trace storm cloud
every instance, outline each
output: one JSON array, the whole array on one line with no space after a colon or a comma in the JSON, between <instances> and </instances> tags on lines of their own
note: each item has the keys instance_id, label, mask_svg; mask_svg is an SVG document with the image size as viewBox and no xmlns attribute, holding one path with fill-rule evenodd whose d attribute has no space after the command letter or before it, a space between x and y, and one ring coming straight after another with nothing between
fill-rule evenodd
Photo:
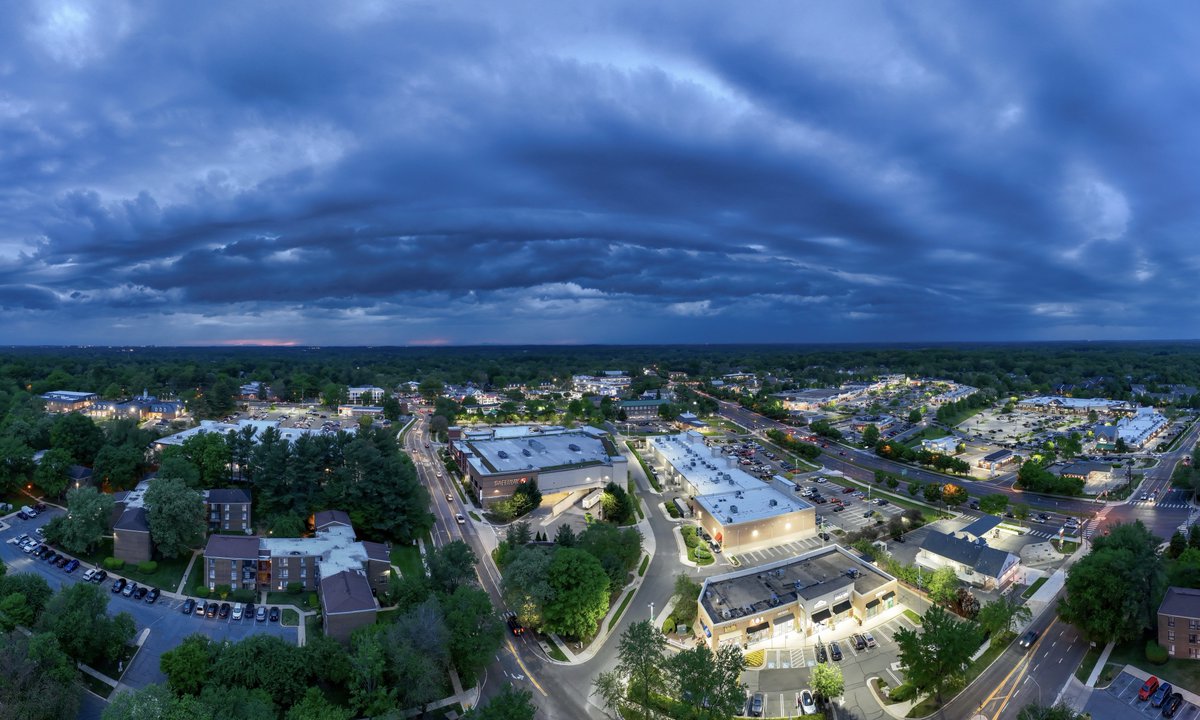
<instances>
[{"instance_id":1,"label":"storm cloud","mask_svg":"<svg viewBox=\"0 0 1200 720\"><path fill-rule=\"evenodd\" d=\"M1195 337L1200 249L1200 75L1197 12L1190 4L1078 3L470 3L88 3L49 0L16 5L0 28L0 340L11 343L188 344L271 338L309 344L904 341Z\"/></svg>"}]
</instances>

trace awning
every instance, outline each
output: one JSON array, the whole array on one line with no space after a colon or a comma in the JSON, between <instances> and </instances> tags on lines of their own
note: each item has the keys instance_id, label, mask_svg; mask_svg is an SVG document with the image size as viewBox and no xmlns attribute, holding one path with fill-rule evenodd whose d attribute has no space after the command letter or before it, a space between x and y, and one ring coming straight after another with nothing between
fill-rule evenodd
<instances>
[{"instance_id":1,"label":"awning","mask_svg":"<svg viewBox=\"0 0 1200 720\"><path fill-rule=\"evenodd\" d=\"M820 611L819 611L811 616L811 621L814 623L818 623L823 622L831 618L831 613L829 609L825 609Z\"/></svg>"},{"instance_id":2,"label":"awning","mask_svg":"<svg viewBox=\"0 0 1200 720\"><path fill-rule=\"evenodd\" d=\"M833 607L833 612L836 614L841 614L850 611L852 606L849 601L844 601L839 603Z\"/></svg>"},{"instance_id":3,"label":"awning","mask_svg":"<svg viewBox=\"0 0 1200 720\"><path fill-rule=\"evenodd\" d=\"M868 602L865 607L868 609L880 604L880 599L876 598Z\"/></svg>"},{"instance_id":4,"label":"awning","mask_svg":"<svg viewBox=\"0 0 1200 720\"><path fill-rule=\"evenodd\" d=\"M885 601L889 600L895 597L895 592L889 591L889 592L884 595L883 595L882 599Z\"/></svg>"},{"instance_id":5,"label":"awning","mask_svg":"<svg viewBox=\"0 0 1200 720\"><path fill-rule=\"evenodd\" d=\"M772 624L777 626L783 624L794 623L794 616L790 614L773 619Z\"/></svg>"},{"instance_id":6,"label":"awning","mask_svg":"<svg viewBox=\"0 0 1200 720\"><path fill-rule=\"evenodd\" d=\"M765 622L763 623L746 628L746 634L753 634L769 630L769 624Z\"/></svg>"}]
</instances>

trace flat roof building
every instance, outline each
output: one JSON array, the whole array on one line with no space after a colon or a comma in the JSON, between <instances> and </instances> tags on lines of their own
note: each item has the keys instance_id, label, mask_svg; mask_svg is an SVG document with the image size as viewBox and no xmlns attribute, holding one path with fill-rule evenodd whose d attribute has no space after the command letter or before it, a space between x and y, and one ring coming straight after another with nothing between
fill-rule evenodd
<instances>
[{"instance_id":1,"label":"flat roof building","mask_svg":"<svg viewBox=\"0 0 1200 720\"><path fill-rule=\"evenodd\" d=\"M1065 412L1085 414L1091 411L1102 412L1132 412L1134 407L1130 402L1099 398L1080 398L1056 396L1036 396L1019 401L1017 405L1024 409L1054 412Z\"/></svg>"},{"instance_id":2,"label":"flat roof building","mask_svg":"<svg viewBox=\"0 0 1200 720\"><path fill-rule=\"evenodd\" d=\"M45 403L45 410L52 413L71 412L85 409L99 399L98 393L89 392L59 390L45 393L40 397Z\"/></svg>"},{"instance_id":3,"label":"flat roof building","mask_svg":"<svg viewBox=\"0 0 1200 720\"><path fill-rule=\"evenodd\" d=\"M612 481L624 487L628 478L628 463L607 432L588 427L573 429L518 426L495 428L488 432L463 431L450 445L451 452L480 502L487 505L509 498L520 485L534 480L544 495L603 487Z\"/></svg>"},{"instance_id":4,"label":"flat roof building","mask_svg":"<svg viewBox=\"0 0 1200 720\"><path fill-rule=\"evenodd\" d=\"M698 522L719 543L728 550L743 550L757 546L776 545L816 535L815 507L784 489L785 482L764 482L739 469L735 458L708 446L700 432L689 431L678 434L648 439L647 459L660 467L660 476L682 487Z\"/></svg>"},{"instance_id":5,"label":"flat roof building","mask_svg":"<svg viewBox=\"0 0 1200 720\"><path fill-rule=\"evenodd\" d=\"M280 427L281 420L244 420L231 423L209 420L202 420L198 426L154 440L152 447L159 450L167 446L181 446L188 438L209 432L225 435L231 432L237 433L246 428L254 428L253 438L256 443L267 428L271 428L277 431L282 439L290 443L305 435L318 435L326 431L320 428L308 428Z\"/></svg>"},{"instance_id":6,"label":"flat roof building","mask_svg":"<svg viewBox=\"0 0 1200 720\"><path fill-rule=\"evenodd\" d=\"M727 644L745 646L794 634L800 637L809 637L835 628L843 621L865 622L899 606L896 595L897 583L894 577L836 544L769 564L710 577L705 580L699 597L695 635L714 649Z\"/></svg>"}]
</instances>

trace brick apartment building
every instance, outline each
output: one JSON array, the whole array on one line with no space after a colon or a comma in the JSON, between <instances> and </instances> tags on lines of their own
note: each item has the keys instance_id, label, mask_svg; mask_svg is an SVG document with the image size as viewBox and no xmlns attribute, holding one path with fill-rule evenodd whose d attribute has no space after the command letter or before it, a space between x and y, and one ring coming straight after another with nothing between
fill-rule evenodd
<instances>
[{"instance_id":1,"label":"brick apartment building","mask_svg":"<svg viewBox=\"0 0 1200 720\"><path fill-rule=\"evenodd\" d=\"M347 641L352 631L359 626L374 623L378 605L374 594L386 588L390 569L389 550L385 544L358 540L346 512L334 510L317 513L313 518L314 536L302 538L280 538L218 534L210 536L204 554L205 584L212 590L227 584L232 590L281 591L296 583L306 591L317 591L321 597L326 634L341 641Z\"/></svg>"},{"instance_id":2,"label":"brick apartment building","mask_svg":"<svg viewBox=\"0 0 1200 720\"><path fill-rule=\"evenodd\" d=\"M205 492L206 516L209 532L233 533L242 532L248 534L252 531L250 494L245 489L213 489Z\"/></svg>"},{"instance_id":3,"label":"brick apartment building","mask_svg":"<svg viewBox=\"0 0 1200 720\"><path fill-rule=\"evenodd\" d=\"M1158 643L1166 648L1170 657L1185 659L1200 659L1200 589L1169 587L1165 596L1158 610Z\"/></svg>"}]
</instances>

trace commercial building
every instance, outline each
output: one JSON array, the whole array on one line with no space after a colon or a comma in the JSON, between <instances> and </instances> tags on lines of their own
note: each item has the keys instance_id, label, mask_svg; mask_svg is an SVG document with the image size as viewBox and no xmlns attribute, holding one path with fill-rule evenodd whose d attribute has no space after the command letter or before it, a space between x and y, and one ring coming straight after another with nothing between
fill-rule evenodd
<instances>
[{"instance_id":1,"label":"commercial building","mask_svg":"<svg viewBox=\"0 0 1200 720\"><path fill-rule=\"evenodd\" d=\"M706 578L700 594L695 635L713 649L729 644L743 646L793 635L807 639L847 621L866 622L898 607L896 578L835 544L766 565Z\"/></svg>"},{"instance_id":2,"label":"commercial building","mask_svg":"<svg viewBox=\"0 0 1200 720\"><path fill-rule=\"evenodd\" d=\"M855 399L866 392L866 386L854 386L843 388L826 388L808 389L799 391L778 393L771 396L780 400L785 410L792 411L815 411L826 405L831 405Z\"/></svg>"},{"instance_id":3,"label":"commercial building","mask_svg":"<svg viewBox=\"0 0 1200 720\"><path fill-rule=\"evenodd\" d=\"M376 404L380 403L386 394L385 389L374 386L366 386L362 387L349 387L347 390L347 396L349 404L353 405L364 404Z\"/></svg>"},{"instance_id":4,"label":"commercial building","mask_svg":"<svg viewBox=\"0 0 1200 720\"><path fill-rule=\"evenodd\" d=\"M604 371L601 376L577 375L572 377L572 389L579 394L591 394L610 397L617 397L623 394L631 385L631 379L622 371Z\"/></svg>"},{"instance_id":5,"label":"commercial building","mask_svg":"<svg viewBox=\"0 0 1200 720\"><path fill-rule=\"evenodd\" d=\"M143 394L125 401L105 400L96 400L83 411L88 415L97 419L132 419L140 421L147 420L173 420L187 415L184 402L177 400L162 400L143 391Z\"/></svg>"},{"instance_id":6,"label":"commercial building","mask_svg":"<svg viewBox=\"0 0 1200 720\"><path fill-rule=\"evenodd\" d=\"M1158 643L1167 649L1168 655L1173 658L1200 659L1200 589L1173 587L1168 588L1165 596L1158 610Z\"/></svg>"},{"instance_id":7,"label":"commercial building","mask_svg":"<svg viewBox=\"0 0 1200 720\"><path fill-rule=\"evenodd\" d=\"M231 432L239 433L248 428L252 430L254 443L258 441L267 429L272 429L279 433L282 439L290 443L304 435L317 434L324 432L321 428L309 428L281 427L281 420L241 420L231 423L208 420L202 420L198 426L155 440L152 444L152 449L159 450L168 446L181 446L188 438L205 433L216 433L224 436Z\"/></svg>"},{"instance_id":8,"label":"commercial building","mask_svg":"<svg viewBox=\"0 0 1200 720\"><path fill-rule=\"evenodd\" d=\"M987 543L987 535L996 532L1000 521L996 516L985 515L955 533L930 532L922 542L916 558L916 563L932 570L950 566L961 581L986 589L1004 588L1014 580L1020 570L1020 559L1011 553L990 547Z\"/></svg>"},{"instance_id":9,"label":"commercial building","mask_svg":"<svg viewBox=\"0 0 1200 720\"><path fill-rule=\"evenodd\" d=\"M1011 450L1005 449L1001 449L987 455L978 461L977 466L993 472L999 468L1011 463L1016 462L1018 458Z\"/></svg>"},{"instance_id":10,"label":"commercial building","mask_svg":"<svg viewBox=\"0 0 1200 720\"><path fill-rule=\"evenodd\" d=\"M816 532L815 507L796 496L787 481L765 482L741 471L734 456L725 455L707 445L703 435L693 430L673 435L655 437L648 440L646 459L658 468L659 475L664 481L678 485L689 497L689 506L700 525L727 551L743 551L755 547L781 544L813 536Z\"/></svg>"},{"instance_id":11,"label":"commercial building","mask_svg":"<svg viewBox=\"0 0 1200 720\"><path fill-rule=\"evenodd\" d=\"M251 510L251 498L249 492L243 489L213 489L205 491L206 515L209 532L235 533L240 532L247 534L252 533Z\"/></svg>"},{"instance_id":12,"label":"commercial building","mask_svg":"<svg viewBox=\"0 0 1200 720\"><path fill-rule=\"evenodd\" d=\"M46 393L40 396L45 403L45 411L52 413L61 413L79 411L88 407L100 398L96 393L60 390Z\"/></svg>"},{"instance_id":13,"label":"commercial building","mask_svg":"<svg viewBox=\"0 0 1200 720\"><path fill-rule=\"evenodd\" d=\"M962 400L977 393L978 389L974 387L950 382L951 388L933 397L928 400L929 404L936 406L944 405Z\"/></svg>"},{"instance_id":14,"label":"commercial building","mask_svg":"<svg viewBox=\"0 0 1200 720\"><path fill-rule=\"evenodd\" d=\"M1037 396L1017 402L1018 408L1046 412L1056 412L1078 414L1086 414L1092 411L1100 413L1120 413L1133 412L1134 406L1129 402L1098 398L1078 398L1055 396Z\"/></svg>"},{"instance_id":15,"label":"commercial building","mask_svg":"<svg viewBox=\"0 0 1200 720\"><path fill-rule=\"evenodd\" d=\"M921 442L921 448L928 451L945 455L951 455L956 452L961 440L954 436L946 436L941 438L929 439L923 439Z\"/></svg>"},{"instance_id":16,"label":"commercial building","mask_svg":"<svg viewBox=\"0 0 1200 720\"><path fill-rule=\"evenodd\" d=\"M1081 479L1087 482L1108 481L1112 479L1113 468L1110 464L1092 461L1075 461L1062 468L1060 475L1067 478Z\"/></svg>"},{"instance_id":17,"label":"commercial building","mask_svg":"<svg viewBox=\"0 0 1200 720\"><path fill-rule=\"evenodd\" d=\"M1137 409L1133 416L1120 418L1114 425L1098 425L1093 428L1095 443L1102 445L1114 445L1120 438L1129 448L1139 449L1151 444L1169 425L1168 420L1154 409L1142 407Z\"/></svg>"},{"instance_id":18,"label":"commercial building","mask_svg":"<svg viewBox=\"0 0 1200 720\"><path fill-rule=\"evenodd\" d=\"M322 599L325 630L328 635L345 642L356 627L374 622L378 606L375 595L386 587L390 570L389 549L385 544L357 540L348 516L343 511L324 511L313 516L314 536L302 538L277 538L219 534L210 536L204 552L204 581L211 591L219 585L228 585L232 590L281 591L296 583L305 591L318 591Z\"/></svg>"},{"instance_id":19,"label":"commercial building","mask_svg":"<svg viewBox=\"0 0 1200 720\"><path fill-rule=\"evenodd\" d=\"M665 405L669 405L669 400L663 399L640 399L638 400L625 400L620 403L620 408L625 411L626 415L629 420L636 420L653 419L659 417L659 408Z\"/></svg>"},{"instance_id":20,"label":"commercial building","mask_svg":"<svg viewBox=\"0 0 1200 720\"><path fill-rule=\"evenodd\" d=\"M628 463L607 432L588 427L573 429L526 426L496 427L484 432L462 430L450 444L450 451L479 501L486 506L510 498L519 485L535 480L543 496L604 487L614 481L624 488L628 478Z\"/></svg>"}]
</instances>

